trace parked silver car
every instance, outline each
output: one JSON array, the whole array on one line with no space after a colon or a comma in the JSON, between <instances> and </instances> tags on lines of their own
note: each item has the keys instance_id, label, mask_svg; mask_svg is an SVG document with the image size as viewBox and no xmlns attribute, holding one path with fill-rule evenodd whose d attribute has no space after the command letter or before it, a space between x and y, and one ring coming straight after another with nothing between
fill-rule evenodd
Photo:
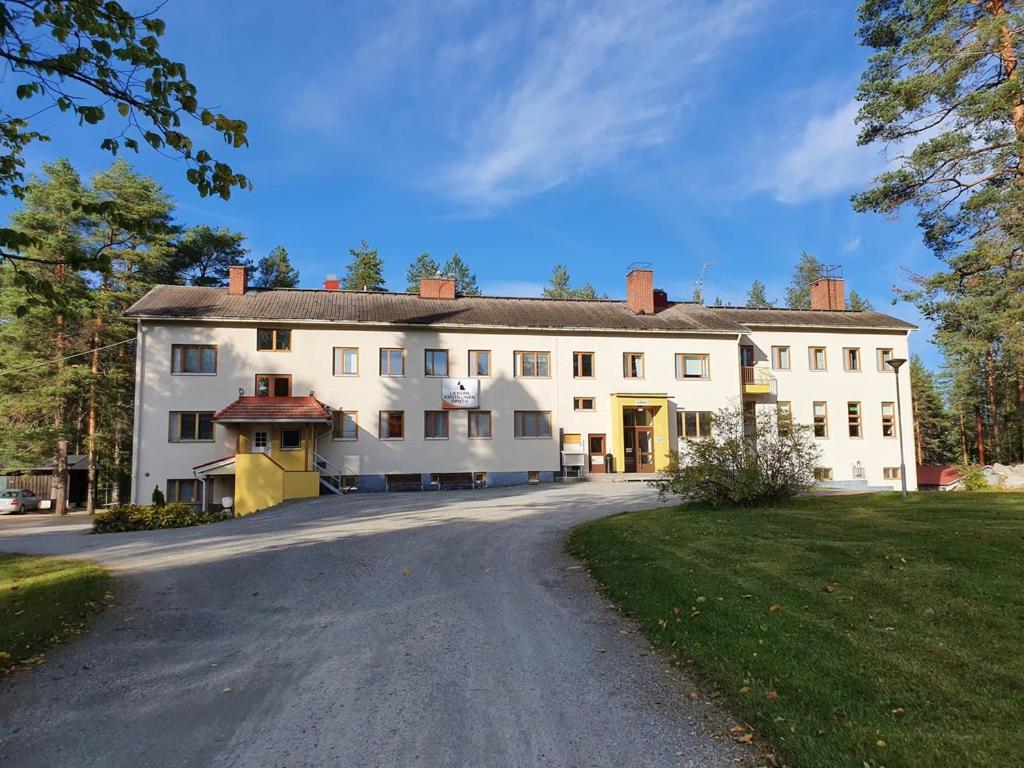
<instances>
[{"instance_id":1,"label":"parked silver car","mask_svg":"<svg viewBox=\"0 0 1024 768\"><path fill-rule=\"evenodd\" d=\"M21 513L26 511L38 509L40 503L40 499L36 494L29 490L13 489L0 491L0 514L14 514Z\"/></svg>"}]
</instances>

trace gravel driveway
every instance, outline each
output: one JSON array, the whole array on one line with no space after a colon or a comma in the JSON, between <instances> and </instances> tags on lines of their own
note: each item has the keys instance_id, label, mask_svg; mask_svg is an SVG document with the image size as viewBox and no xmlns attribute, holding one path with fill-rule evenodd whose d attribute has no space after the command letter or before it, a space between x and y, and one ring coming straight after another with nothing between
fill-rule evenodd
<instances>
[{"instance_id":1,"label":"gravel driveway","mask_svg":"<svg viewBox=\"0 0 1024 768\"><path fill-rule=\"evenodd\" d=\"M566 530L580 521L657 503L652 491L635 485L595 483L534 489L358 495L294 502L251 518L195 529L86 537L83 522L0 520L0 550L78 555L110 565L120 576L117 604L71 645L51 653L45 666L0 681L0 766L246 766L474 766L734 766L738 748L727 737L728 722L708 703L687 698L690 689L591 589L584 574L560 549Z\"/></svg>"}]
</instances>

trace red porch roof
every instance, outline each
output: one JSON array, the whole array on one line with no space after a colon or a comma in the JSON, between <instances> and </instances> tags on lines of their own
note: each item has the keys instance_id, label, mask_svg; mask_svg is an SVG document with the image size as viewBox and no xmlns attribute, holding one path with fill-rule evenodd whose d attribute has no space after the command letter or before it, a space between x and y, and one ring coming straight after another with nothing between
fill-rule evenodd
<instances>
[{"instance_id":1,"label":"red porch roof","mask_svg":"<svg viewBox=\"0 0 1024 768\"><path fill-rule=\"evenodd\" d=\"M284 397L242 396L213 416L213 421L233 423L257 423L261 422L292 423L332 423L331 413L325 405L312 396Z\"/></svg>"}]
</instances>

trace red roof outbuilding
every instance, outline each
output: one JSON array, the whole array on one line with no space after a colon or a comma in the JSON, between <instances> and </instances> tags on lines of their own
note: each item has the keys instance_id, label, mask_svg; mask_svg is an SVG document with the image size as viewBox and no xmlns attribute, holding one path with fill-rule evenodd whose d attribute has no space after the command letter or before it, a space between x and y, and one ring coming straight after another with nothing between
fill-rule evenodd
<instances>
[{"instance_id":1,"label":"red roof outbuilding","mask_svg":"<svg viewBox=\"0 0 1024 768\"><path fill-rule=\"evenodd\" d=\"M256 396L242 396L213 416L213 421L225 423L331 423L332 417L328 408L313 396L288 397Z\"/></svg>"},{"instance_id":2,"label":"red roof outbuilding","mask_svg":"<svg viewBox=\"0 0 1024 768\"><path fill-rule=\"evenodd\" d=\"M953 484L961 479L960 473L955 466L945 465L917 465L917 480L919 486L932 487L942 487Z\"/></svg>"}]
</instances>

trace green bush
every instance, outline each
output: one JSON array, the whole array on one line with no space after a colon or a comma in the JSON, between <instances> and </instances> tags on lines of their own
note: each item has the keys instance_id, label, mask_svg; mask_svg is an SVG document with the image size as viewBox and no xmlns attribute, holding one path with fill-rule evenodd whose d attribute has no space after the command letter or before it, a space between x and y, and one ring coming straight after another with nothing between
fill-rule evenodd
<instances>
[{"instance_id":1,"label":"green bush","mask_svg":"<svg viewBox=\"0 0 1024 768\"><path fill-rule=\"evenodd\" d=\"M965 465L957 467L962 479L964 490L971 491L981 490L988 487L989 483L981 465Z\"/></svg>"},{"instance_id":2,"label":"green bush","mask_svg":"<svg viewBox=\"0 0 1024 768\"><path fill-rule=\"evenodd\" d=\"M188 527L213 523L230 517L230 513L218 512L204 512L186 504L173 503L160 506L151 506L127 504L121 505L96 513L93 520L93 533L106 533Z\"/></svg>"}]
</instances>

